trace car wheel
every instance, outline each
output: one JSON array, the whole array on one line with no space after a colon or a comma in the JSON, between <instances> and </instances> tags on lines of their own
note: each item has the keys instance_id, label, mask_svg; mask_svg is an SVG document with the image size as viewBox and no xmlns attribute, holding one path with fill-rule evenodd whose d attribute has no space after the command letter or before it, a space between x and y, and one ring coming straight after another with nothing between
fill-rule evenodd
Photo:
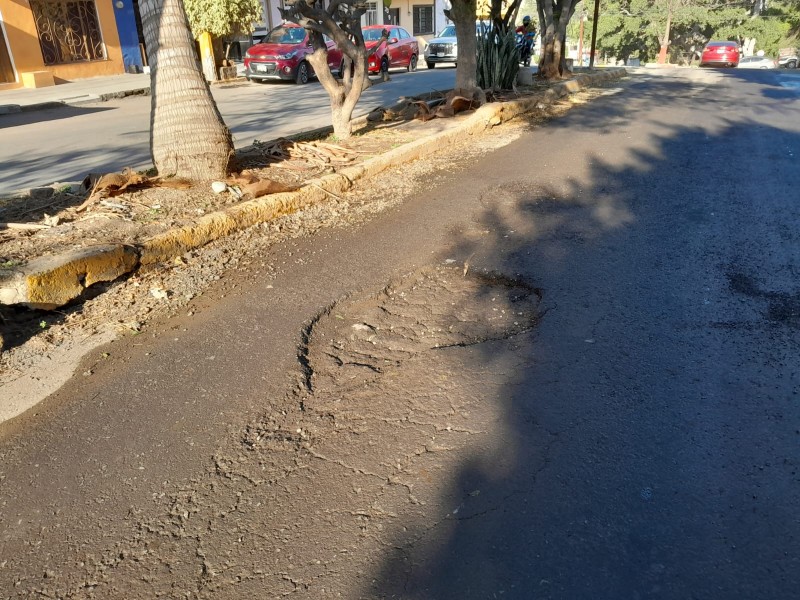
<instances>
[{"instance_id":1,"label":"car wheel","mask_svg":"<svg viewBox=\"0 0 800 600\"><path fill-rule=\"evenodd\" d=\"M307 62L303 61L298 66L297 71L295 76L295 80L297 84L304 84L308 83L310 75L309 72L309 67Z\"/></svg>"},{"instance_id":2,"label":"car wheel","mask_svg":"<svg viewBox=\"0 0 800 600\"><path fill-rule=\"evenodd\" d=\"M416 71L417 67L417 63L418 59L416 54L413 54L410 59L407 69L410 73Z\"/></svg>"},{"instance_id":3,"label":"car wheel","mask_svg":"<svg viewBox=\"0 0 800 600\"><path fill-rule=\"evenodd\" d=\"M788 62L787 61L786 68L791 69L793 69L797 67L797 62L793 60Z\"/></svg>"},{"instance_id":4,"label":"car wheel","mask_svg":"<svg viewBox=\"0 0 800 600\"><path fill-rule=\"evenodd\" d=\"M381 59L380 72L383 73L388 73L389 69L389 61L387 56L385 56Z\"/></svg>"},{"instance_id":5,"label":"car wheel","mask_svg":"<svg viewBox=\"0 0 800 600\"><path fill-rule=\"evenodd\" d=\"M346 61L342 60L338 72L338 77L343 80L344 76L345 66L345 62Z\"/></svg>"},{"instance_id":6,"label":"car wheel","mask_svg":"<svg viewBox=\"0 0 800 600\"><path fill-rule=\"evenodd\" d=\"M434 69L435 65L435 63L426 61L426 65L428 69Z\"/></svg>"}]
</instances>

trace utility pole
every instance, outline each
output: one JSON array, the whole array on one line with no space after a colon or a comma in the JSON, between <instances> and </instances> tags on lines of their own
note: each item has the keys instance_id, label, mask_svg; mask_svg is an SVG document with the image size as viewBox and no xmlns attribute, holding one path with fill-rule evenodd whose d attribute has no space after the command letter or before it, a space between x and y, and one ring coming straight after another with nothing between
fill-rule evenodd
<instances>
[{"instance_id":1,"label":"utility pole","mask_svg":"<svg viewBox=\"0 0 800 600\"><path fill-rule=\"evenodd\" d=\"M668 0L667 5L668 10L666 26L664 36L661 43L659 54L657 60L657 64L666 64L668 57L668 49L670 42L670 33L673 8L673 0Z\"/></svg>"},{"instance_id":2,"label":"utility pole","mask_svg":"<svg viewBox=\"0 0 800 600\"><path fill-rule=\"evenodd\" d=\"M593 68L594 64L596 47L597 33L597 29L599 17L599 4L600 0L595 0L594 15L593 19L592 36L592 40L590 58L589 69Z\"/></svg>"}]
</instances>

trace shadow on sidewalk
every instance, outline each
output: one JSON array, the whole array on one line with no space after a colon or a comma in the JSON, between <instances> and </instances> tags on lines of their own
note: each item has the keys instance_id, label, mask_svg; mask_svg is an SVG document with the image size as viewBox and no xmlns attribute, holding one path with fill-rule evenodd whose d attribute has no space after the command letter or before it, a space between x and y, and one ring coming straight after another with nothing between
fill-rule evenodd
<instances>
[{"instance_id":1,"label":"shadow on sidewalk","mask_svg":"<svg viewBox=\"0 0 800 600\"><path fill-rule=\"evenodd\" d=\"M59 106L55 105L50 108L0 115L0 129L7 129L15 127L21 127L33 124L72 118L74 117L104 112L117 109L114 107L108 106L98 107L94 106L90 107L85 107L69 105L65 105Z\"/></svg>"}]
</instances>

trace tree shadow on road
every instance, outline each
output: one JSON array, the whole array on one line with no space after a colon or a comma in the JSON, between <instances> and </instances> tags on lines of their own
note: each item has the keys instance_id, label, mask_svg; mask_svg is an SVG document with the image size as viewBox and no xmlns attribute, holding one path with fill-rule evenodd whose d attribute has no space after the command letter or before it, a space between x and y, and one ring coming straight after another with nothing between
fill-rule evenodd
<instances>
[{"instance_id":1,"label":"tree shadow on road","mask_svg":"<svg viewBox=\"0 0 800 600\"><path fill-rule=\"evenodd\" d=\"M744 359L736 340L714 338L702 298L730 294L719 248L727 244L743 270L764 268L756 258L765 240L727 240L727 232L758 218L764 203L773 208L776 226L787 213L798 219L787 180L784 194L768 192L763 180L786 181L785 169L798 174L798 164L777 156L768 173L740 173L751 153L800 142L798 133L722 118L704 125L677 122L648 108L662 94L686 91L684 84L663 81L634 99L623 94L604 99L602 111L591 105L501 150L510 166L524 153L532 165L548 165L564 156L549 156L545 146L555 130L580 131L626 127L635 119L648 120L663 131L647 147L621 151L600 147L587 166L576 156L574 178L550 183L546 170L531 167L512 183L480 191L485 209L447 255L473 265L531 279L543 290L544 315L537 330L508 340L508 344L477 346L487 364L507 358L520 364L501 394L484 399L499 406L504 416L464 453L457 471L444 473L437 498L424 510L424 517L397 523L386 542L387 556L380 568L367 577L358 597L418 599L549 598L657 598L786 597L799 585L794 548L800 528L783 510L799 500L784 474L769 500L756 500L755 487L768 486L767 475L755 480L750 465L773 455L747 450L750 432L764 426L758 419L737 418L735 413L752 411L758 388L769 383L770 375L748 380L729 374L729 413L719 413L719 400L704 383L719 377L718 367ZM761 431L780 446L773 459L789 455L794 424ZM732 310L751 311L756 330L762 328L758 306L741 307L739 297L732 297ZM733 451L743 452L742 464L729 463ZM747 343L767 343L757 332ZM795 351L800 338L788 332Z\"/></svg>"}]
</instances>

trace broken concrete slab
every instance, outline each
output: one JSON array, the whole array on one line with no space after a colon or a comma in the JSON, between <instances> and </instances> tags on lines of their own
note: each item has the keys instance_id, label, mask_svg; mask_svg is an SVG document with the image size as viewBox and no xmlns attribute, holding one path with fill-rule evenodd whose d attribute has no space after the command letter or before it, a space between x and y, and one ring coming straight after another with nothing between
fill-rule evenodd
<instances>
[{"instance_id":1,"label":"broken concrete slab","mask_svg":"<svg viewBox=\"0 0 800 600\"><path fill-rule=\"evenodd\" d=\"M0 304L24 304L32 308L51 309L65 304L81 295L85 289L95 283L103 281L111 281L135 269L139 261L138 251L133 247L120 244L92 246L55 256L42 257L34 260L23 266L0 271Z\"/></svg>"}]
</instances>

